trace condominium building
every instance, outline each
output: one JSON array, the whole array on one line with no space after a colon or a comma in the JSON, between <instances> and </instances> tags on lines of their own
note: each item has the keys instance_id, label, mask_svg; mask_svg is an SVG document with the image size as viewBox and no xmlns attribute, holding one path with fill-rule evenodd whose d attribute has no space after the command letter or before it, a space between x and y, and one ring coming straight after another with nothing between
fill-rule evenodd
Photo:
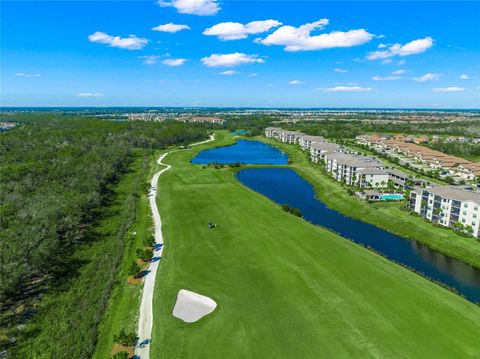
<instances>
[{"instance_id":1,"label":"condominium building","mask_svg":"<svg viewBox=\"0 0 480 359\"><path fill-rule=\"evenodd\" d=\"M281 128L275 127L267 127L265 130L265 137L270 138L279 139L280 134L283 130Z\"/></svg>"},{"instance_id":2,"label":"condominium building","mask_svg":"<svg viewBox=\"0 0 480 359\"><path fill-rule=\"evenodd\" d=\"M471 229L471 234L475 237L480 238L479 230L480 216L480 191L462 186L437 186L429 188L420 188L416 187L411 193L410 198L410 208L423 217L437 224L450 227L465 228Z\"/></svg>"},{"instance_id":3,"label":"condominium building","mask_svg":"<svg viewBox=\"0 0 480 359\"><path fill-rule=\"evenodd\" d=\"M304 135L303 133L295 131L281 131L280 134L280 140L282 143L293 144L298 144L298 139L299 141L300 136Z\"/></svg>"},{"instance_id":4,"label":"condominium building","mask_svg":"<svg viewBox=\"0 0 480 359\"><path fill-rule=\"evenodd\" d=\"M338 181L340 181L352 186L357 184L366 186L373 185L376 187L387 187L388 175L384 170L384 164L371 157L365 156L357 156L341 153L330 153L325 156L326 170L329 173ZM373 171L373 169L381 170L383 171Z\"/></svg>"},{"instance_id":5,"label":"condominium building","mask_svg":"<svg viewBox=\"0 0 480 359\"><path fill-rule=\"evenodd\" d=\"M326 143L325 139L323 137L319 136L302 135L300 136L299 137L298 142L302 150L310 150L312 144L317 143Z\"/></svg>"},{"instance_id":6,"label":"condominium building","mask_svg":"<svg viewBox=\"0 0 480 359\"><path fill-rule=\"evenodd\" d=\"M320 142L316 142L311 144L310 149L310 157L311 161L315 163L319 163L322 160L324 160L326 154L331 153L339 153L344 152L345 149L337 144L333 143Z\"/></svg>"}]
</instances>

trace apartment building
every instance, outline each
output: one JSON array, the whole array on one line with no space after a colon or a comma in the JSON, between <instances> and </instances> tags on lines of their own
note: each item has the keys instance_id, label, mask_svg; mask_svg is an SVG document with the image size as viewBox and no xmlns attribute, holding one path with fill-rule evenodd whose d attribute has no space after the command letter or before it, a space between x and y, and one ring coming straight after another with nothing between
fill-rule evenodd
<instances>
[{"instance_id":1,"label":"apartment building","mask_svg":"<svg viewBox=\"0 0 480 359\"><path fill-rule=\"evenodd\" d=\"M416 187L411 193L410 198L410 208L423 217L435 223L443 226L454 227L460 224L467 228L471 228L471 232L474 237L480 238L479 228L480 222L480 191L462 186L437 186L429 188L420 188Z\"/></svg>"},{"instance_id":2,"label":"apartment building","mask_svg":"<svg viewBox=\"0 0 480 359\"><path fill-rule=\"evenodd\" d=\"M365 156L358 156L342 153L330 153L325 156L326 171L332 175L337 181L343 182L351 186L356 185L356 184L366 186L373 185L378 188L387 186L388 178L388 174L384 171L384 164L371 157ZM382 171L373 171L373 169L380 170Z\"/></svg>"},{"instance_id":3,"label":"apartment building","mask_svg":"<svg viewBox=\"0 0 480 359\"><path fill-rule=\"evenodd\" d=\"M282 143L293 144L298 144L299 138L303 135L305 135L303 133L295 131L283 131L283 129L280 133L280 138L279 138Z\"/></svg>"},{"instance_id":4,"label":"apartment building","mask_svg":"<svg viewBox=\"0 0 480 359\"><path fill-rule=\"evenodd\" d=\"M265 130L265 137L269 138L278 139L279 139L280 134L283 130L281 128L275 127L267 127Z\"/></svg>"},{"instance_id":5,"label":"apartment building","mask_svg":"<svg viewBox=\"0 0 480 359\"><path fill-rule=\"evenodd\" d=\"M310 149L310 157L311 161L315 163L319 163L322 160L324 160L326 154L331 153L340 153L344 152L345 149L337 144L324 142L324 143L320 142L316 142L311 144Z\"/></svg>"},{"instance_id":6,"label":"apartment building","mask_svg":"<svg viewBox=\"0 0 480 359\"><path fill-rule=\"evenodd\" d=\"M298 142L302 150L310 150L312 144L317 143L326 143L325 139L323 137L319 136L301 135L298 140Z\"/></svg>"}]
</instances>

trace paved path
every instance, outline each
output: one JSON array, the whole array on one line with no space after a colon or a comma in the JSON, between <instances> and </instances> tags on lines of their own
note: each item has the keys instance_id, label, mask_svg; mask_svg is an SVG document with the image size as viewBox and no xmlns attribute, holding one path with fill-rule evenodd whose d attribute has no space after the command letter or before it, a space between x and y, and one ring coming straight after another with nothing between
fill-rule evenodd
<instances>
[{"instance_id":1,"label":"paved path","mask_svg":"<svg viewBox=\"0 0 480 359\"><path fill-rule=\"evenodd\" d=\"M149 359L151 337L153 324L153 296L157 269L162 255L164 246L162 231L162 222L158 210L156 201L157 187L158 180L160 176L171 168L171 166L162 162L169 154L180 150L174 150L161 155L157 161L158 164L166 167L155 173L151 180L151 187L154 188L150 193L149 198L150 205L154 221L155 235L155 243L152 262L151 261L147 270L149 271L145 278L141 302L137 332L139 339L139 343L135 349L135 357L143 359ZM211 134L209 139L204 141L192 144L190 146L195 146L210 142L216 138Z\"/></svg>"}]
</instances>

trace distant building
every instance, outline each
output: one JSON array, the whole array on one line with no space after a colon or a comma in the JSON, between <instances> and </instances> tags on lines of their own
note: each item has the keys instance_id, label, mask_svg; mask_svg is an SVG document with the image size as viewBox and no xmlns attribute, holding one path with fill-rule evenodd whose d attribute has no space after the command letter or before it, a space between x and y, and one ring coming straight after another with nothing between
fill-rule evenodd
<instances>
[{"instance_id":1,"label":"distant building","mask_svg":"<svg viewBox=\"0 0 480 359\"><path fill-rule=\"evenodd\" d=\"M280 134L280 140L282 143L293 144L298 144L298 139L299 141L300 136L304 135L303 133L295 131L282 131Z\"/></svg>"},{"instance_id":2,"label":"distant building","mask_svg":"<svg viewBox=\"0 0 480 359\"><path fill-rule=\"evenodd\" d=\"M337 144L333 143L328 143L316 142L311 144L310 149L310 157L311 161L315 163L319 163L320 161L324 160L326 154L331 153L340 153L344 152L344 148Z\"/></svg>"},{"instance_id":3,"label":"distant building","mask_svg":"<svg viewBox=\"0 0 480 359\"><path fill-rule=\"evenodd\" d=\"M384 169L384 164L371 157L365 156L354 156L349 154L339 153L334 153L325 155L326 171L329 173L338 181L343 182L351 186L357 185L362 186L370 186L379 188L387 186L388 178L388 174Z\"/></svg>"},{"instance_id":4,"label":"distant building","mask_svg":"<svg viewBox=\"0 0 480 359\"><path fill-rule=\"evenodd\" d=\"M312 144L317 143L326 143L325 139L323 137L319 136L301 135L299 138L298 142L302 150L310 150Z\"/></svg>"},{"instance_id":5,"label":"distant building","mask_svg":"<svg viewBox=\"0 0 480 359\"><path fill-rule=\"evenodd\" d=\"M429 188L416 188L411 192L410 201L410 209L434 223L444 226L462 228L471 228L471 232L473 236L479 238L480 208L480 192L463 186L438 186Z\"/></svg>"}]
</instances>

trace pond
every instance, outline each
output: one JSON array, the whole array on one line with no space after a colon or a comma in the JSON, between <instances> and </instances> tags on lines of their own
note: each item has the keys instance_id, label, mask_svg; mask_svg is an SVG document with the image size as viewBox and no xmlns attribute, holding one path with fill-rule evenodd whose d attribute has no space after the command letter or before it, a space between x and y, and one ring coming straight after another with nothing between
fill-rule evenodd
<instances>
[{"instance_id":1,"label":"pond","mask_svg":"<svg viewBox=\"0 0 480 359\"><path fill-rule=\"evenodd\" d=\"M195 164L205 164L214 163L229 164L238 162L248 164L284 165L288 163L288 155L273 146L259 141L245 140L238 140L234 145L227 146L209 149L201 152L194 157L191 162Z\"/></svg>"},{"instance_id":2,"label":"pond","mask_svg":"<svg viewBox=\"0 0 480 359\"><path fill-rule=\"evenodd\" d=\"M433 280L444 284L456 290L472 302L480 302L480 270L437 252L417 241L406 239L388 232L375 226L346 216L329 208L315 196L314 187L293 170L285 168L253 168L239 171L237 177L241 183L279 204L287 204L300 210L305 220L329 229L352 241L369 247L380 253L389 259L407 266Z\"/></svg>"}]
</instances>

